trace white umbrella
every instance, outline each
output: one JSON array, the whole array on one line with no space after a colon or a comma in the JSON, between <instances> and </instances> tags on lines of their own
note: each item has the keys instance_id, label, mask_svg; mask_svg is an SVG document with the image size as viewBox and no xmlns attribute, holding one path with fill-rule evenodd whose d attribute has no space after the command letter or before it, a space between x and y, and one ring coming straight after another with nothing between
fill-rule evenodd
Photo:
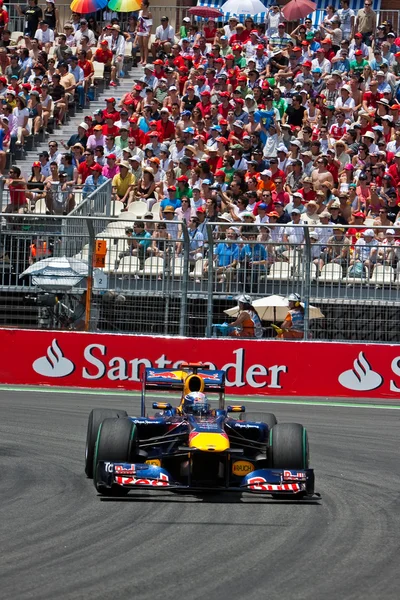
<instances>
[{"instance_id":1,"label":"white umbrella","mask_svg":"<svg viewBox=\"0 0 400 600\"><path fill-rule=\"evenodd\" d=\"M261 320L274 322L279 321L283 321L287 315L288 309L288 301L285 297L277 295L272 295L270 296L255 300L252 304L256 310ZM309 318L314 319L325 318L319 308L309 305ZM236 306L224 311L227 315L233 317L237 316L240 307Z\"/></svg>"},{"instance_id":2,"label":"white umbrella","mask_svg":"<svg viewBox=\"0 0 400 600\"><path fill-rule=\"evenodd\" d=\"M229 13L237 15L250 15L252 16L267 11L267 9L263 3L259 0L229 0L223 4L220 9L224 13Z\"/></svg>"},{"instance_id":3,"label":"white umbrella","mask_svg":"<svg viewBox=\"0 0 400 600\"><path fill-rule=\"evenodd\" d=\"M20 276L31 275L33 284L43 288L46 287L68 289L77 285L82 279L88 275L88 262L83 260L62 256L64 257L54 257L46 258L35 263L26 269Z\"/></svg>"}]
</instances>

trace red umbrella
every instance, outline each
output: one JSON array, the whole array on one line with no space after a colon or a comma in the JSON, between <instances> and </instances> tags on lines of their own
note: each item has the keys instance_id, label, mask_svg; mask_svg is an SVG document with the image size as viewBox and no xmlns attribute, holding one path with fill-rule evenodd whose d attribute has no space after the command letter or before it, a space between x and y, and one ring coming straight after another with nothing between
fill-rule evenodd
<instances>
[{"instance_id":1,"label":"red umbrella","mask_svg":"<svg viewBox=\"0 0 400 600\"><path fill-rule=\"evenodd\" d=\"M284 16L287 21L298 21L304 18L309 14L316 10L317 6L316 4L310 0L291 0L282 10Z\"/></svg>"},{"instance_id":2,"label":"red umbrella","mask_svg":"<svg viewBox=\"0 0 400 600\"><path fill-rule=\"evenodd\" d=\"M197 6L189 9L189 11L188 11L191 15L200 17L205 18L217 18L223 16L224 13L221 10L214 8L206 6Z\"/></svg>"}]
</instances>

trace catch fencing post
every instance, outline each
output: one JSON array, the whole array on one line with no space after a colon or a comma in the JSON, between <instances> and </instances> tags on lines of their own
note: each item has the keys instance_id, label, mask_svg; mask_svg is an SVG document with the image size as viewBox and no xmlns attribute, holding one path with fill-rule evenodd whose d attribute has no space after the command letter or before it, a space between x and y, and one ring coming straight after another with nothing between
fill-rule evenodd
<instances>
[{"instance_id":1,"label":"catch fencing post","mask_svg":"<svg viewBox=\"0 0 400 600\"><path fill-rule=\"evenodd\" d=\"M189 258L190 242L187 228L187 224L184 219L182 223L183 247L184 257L182 285L181 296L180 319L179 330L179 335L184 337L185 332L187 317L187 303L188 291L189 269Z\"/></svg>"},{"instance_id":2,"label":"catch fencing post","mask_svg":"<svg viewBox=\"0 0 400 600\"><path fill-rule=\"evenodd\" d=\"M86 302L85 319L85 331L90 331L91 304L92 299L93 281L93 261L95 240L95 236L93 224L92 220L88 219L85 219L88 231L89 237L88 267L87 286Z\"/></svg>"},{"instance_id":3,"label":"catch fencing post","mask_svg":"<svg viewBox=\"0 0 400 600\"><path fill-rule=\"evenodd\" d=\"M208 278L207 301L207 316L206 337L212 337L213 310L213 289L214 275L213 252L214 245L213 242L213 232L210 224L207 224L206 228L207 232L208 250Z\"/></svg>"},{"instance_id":4,"label":"catch fencing post","mask_svg":"<svg viewBox=\"0 0 400 600\"><path fill-rule=\"evenodd\" d=\"M309 228L304 226L305 252L305 257L306 264L304 265L305 269L304 296L303 294L304 302L304 340L308 340L309 322L309 302L310 298L311 276L311 248L310 241Z\"/></svg>"}]
</instances>

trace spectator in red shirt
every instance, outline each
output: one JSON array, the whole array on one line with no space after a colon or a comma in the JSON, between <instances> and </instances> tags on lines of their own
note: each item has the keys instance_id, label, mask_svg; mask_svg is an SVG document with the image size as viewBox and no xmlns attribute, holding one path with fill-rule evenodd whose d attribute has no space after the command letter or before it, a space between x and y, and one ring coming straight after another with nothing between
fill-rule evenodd
<instances>
[{"instance_id":1,"label":"spectator in red shirt","mask_svg":"<svg viewBox=\"0 0 400 600\"><path fill-rule=\"evenodd\" d=\"M285 207L290 201L290 197L289 193L284 190L284 182L283 178L282 178L277 177L274 181L276 188L276 189L272 191L272 198L273 202L281 202Z\"/></svg>"},{"instance_id":2,"label":"spectator in red shirt","mask_svg":"<svg viewBox=\"0 0 400 600\"><path fill-rule=\"evenodd\" d=\"M102 131L104 136L111 135L116 137L119 133L119 128L114 125L114 118L113 114L102 113L105 120L105 124L102 127Z\"/></svg>"},{"instance_id":3,"label":"spectator in red shirt","mask_svg":"<svg viewBox=\"0 0 400 600\"><path fill-rule=\"evenodd\" d=\"M115 106L116 102L115 98L111 97L105 100L106 104L106 109L103 110L103 117L105 120L106 116L104 115L112 115L113 120L114 122L119 120L120 118L119 112L117 111Z\"/></svg>"},{"instance_id":4,"label":"spectator in red shirt","mask_svg":"<svg viewBox=\"0 0 400 600\"><path fill-rule=\"evenodd\" d=\"M212 105L210 99L211 95L209 91L205 90L200 93L201 100L196 106L200 111L202 115L202 116L204 120L205 115L210 114Z\"/></svg>"},{"instance_id":5,"label":"spectator in red shirt","mask_svg":"<svg viewBox=\"0 0 400 600\"><path fill-rule=\"evenodd\" d=\"M276 179L280 179L284 182L286 181L286 177L284 172L278 168L278 158L274 157L272 157L269 162L270 162L270 166L269 168L272 174L271 178L274 183Z\"/></svg>"},{"instance_id":6,"label":"spectator in red shirt","mask_svg":"<svg viewBox=\"0 0 400 600\"><path fill-rule=\"evenodd\" d=\"M170 119L170 114L168 108L165 107L160 110L161 119L157 123L157 130L159 134L159 138L160 142L166 141L170 141L175 138L175 127L174 123Z\"/></svg>"},{"instance_id":7,"label":"spectator in red shirt","mask_svg":"<svg viewBox=\"0 0 400 600\"><path fill-rule=\"evenodd\" d=\"M236 33L232 35L229 41L231 48L233 45L240 44L244 44L249 38L249 32L247 31L242 23L237 23L236 28L235 26Z\"/></svg>"},{"instance_id":8,"label":"spectator in red shirt","mask_svg":"<svg viewBox=\"0 0 400 600\"><path fill-rule=\"evenodd\" d=\"M303 181L303 187L298 190L298 192L302 194L303 197L305 202L307 203L307 202L316 200L316 193L314 190L313 183L311 178L305 178Z\"/></svg>"},{"instance_id":9,"label":"spectator in red shirt","mask_svg":"<svg viewBox=\"0 0 400 600\"><path fill-rule=\"evenodd\" d=\"M395 154L394 160L394 164L390 166L388 171L392 178L396 186L396 188L400 181L400 151Z\"/></svg>"},{"instance_id":10,"label":"spectator in red shirt","mask_svg":"<svg viewBox=\"0 0 400 600\"><path fill-rule=\"evenodd\" d=\"M113 58L113 54L111 50L109 49L107 40L104 40L100 42L100 48L97 49L94 55L93 60L101 63L107 65L111 65L112 60Z\"/></svg>"},{"instance_id":11,"label":"spectator in red shirt","mask_svg":"<svg viewBox=\"0 0 400 600\"><path fill-rule=\"evenodd\" d=\"M84 156L85 160L79 164L78 171L78 175L77 184L82 185L84 184L88 176L92 174L91 169L95 162L94 157L94 151L90 149L85 149Z\"/></svg>"},{"instance_id":12,"label":"spectator in red shirt","mask_svg":"<svg viewBox=\"0 0 400 600\"><path fill-rule=\"evenodd\" d=\"M369 91L364 92L362 99L362 106L365 111L369 112L373 109L377 109L377 102L384 96L378 90L378 80L372 80L369 85Z\"/></svg>"}]
</instances>

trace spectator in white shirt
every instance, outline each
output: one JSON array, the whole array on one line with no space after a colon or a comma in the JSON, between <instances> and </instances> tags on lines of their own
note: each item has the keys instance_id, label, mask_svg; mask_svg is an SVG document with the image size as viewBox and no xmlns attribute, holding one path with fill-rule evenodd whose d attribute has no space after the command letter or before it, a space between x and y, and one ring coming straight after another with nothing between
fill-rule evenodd
<instances>
[{"instance_id":1,"label":"spectator in white shirt","mask_svg":"<svg viewBox=\"0 0 400 600\"><path fill-rule=\"evenodd\" d=\"M80 26L79 28L74 35L75 43L77 46L80 44L82 36L85 36L89 38L88 46L91 47L96 45L96 42L94 34L92 30L89 30L87 20L85 19L81 19L80 22Z\"/></svg>"},{"instance_id":2,"label":"spectator in white shirt","mask_svg":"<svg viewBox=\"0 0 400 600\"><path fill-rule=\"evenodd\" d=\"M35 33L35 37L38 41L45 49L46 53L50 53L50 48L54 45L54 31L49 28L48 24L44 21L39 21L39 27Z\"/></svg>"},{"instance_id":3,"label":"spectator in white shirt","mask_svg":"<svg viewBox=\"0 0 400 600\"><path fill-rule=\"evenodd\" d=\"M174 41L175 33L173 27L169 25L169 20L167 16L161 16L161 25L156 28L155 36L155 40L151 47L152 55L155 60L158 52L162 51L168 54L171 50L172 45Z\"/></svg>"}]
</instances>

